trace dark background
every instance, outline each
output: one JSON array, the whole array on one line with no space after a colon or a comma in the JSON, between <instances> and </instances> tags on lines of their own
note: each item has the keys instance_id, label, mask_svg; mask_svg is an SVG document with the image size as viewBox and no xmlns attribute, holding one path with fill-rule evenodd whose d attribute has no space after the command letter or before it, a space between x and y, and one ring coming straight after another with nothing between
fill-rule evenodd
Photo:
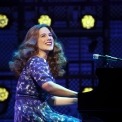
<instances>
[{"instance_id":1,"label":"dark background","mask_svg":"<svg viewBox=\"0 0 122 122\"><path fill-rule=\"evenodd\" d=\"M103 55L109 55L121 58L122 56L122 0L60 0L62 1L56 0L17 0L19 1L13 0L0 0L0 14L5 14L9 17L9 21L8 25L4 28L0 28L0 85L8 88L10 92L10 100L4 103L0 103L0 122L13 122L14 105L15 89L17 81L10 71L8 66L8 62L9 62L13 53L17 48L19 44L23 41L25 35L29 28L38 23L37 19L43 14L47 14L52 18L52 22L51 26L57 35L64 46L65 53L67 57L68 63L66 69L67 72L66 77L57 80L58 83L66 87L74 90L79 91L82 86L95 86L99 81L95 74L96 68L105 67L106 63L105 61L97 60L93 60L93 54L97 53ZM81 24L81 18L86 14L90 14L94 16L95 20L95 27L88 30L83 28ZM54 108L60 112L65 114L74 116L79 117L77 110L77 105L71 105L73 106L59 107ZM113 67L122 68L122 61L116 62L109 62L109 66L115 68Z\"/></svg>"}]
</instances>

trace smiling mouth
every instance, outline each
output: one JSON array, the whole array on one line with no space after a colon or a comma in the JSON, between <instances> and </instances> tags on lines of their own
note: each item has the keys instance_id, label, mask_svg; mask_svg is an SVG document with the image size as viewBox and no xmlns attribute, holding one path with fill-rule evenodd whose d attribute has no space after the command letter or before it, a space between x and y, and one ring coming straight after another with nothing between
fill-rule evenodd
<instances>
[{"instance_id":1,"label":"smiling mouth","mask_svg":"<svg viewBox=\"0 0 122 122\"><path fill-rule=\"evenodd\" d=\"M46 42L48 43L44 43L47 45L52 45L52 42Z\"/></svg>"}]
</instances>

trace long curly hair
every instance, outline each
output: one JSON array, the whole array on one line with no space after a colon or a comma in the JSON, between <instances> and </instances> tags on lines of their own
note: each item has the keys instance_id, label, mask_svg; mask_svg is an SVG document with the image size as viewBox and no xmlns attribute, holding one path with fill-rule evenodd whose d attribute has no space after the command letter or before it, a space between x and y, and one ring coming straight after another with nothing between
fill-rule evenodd
<instances>
[{"instance_id":1,"label":"long curly hair","mask_svg":"<svg viewBox=\"0 0 122 122\"><path fill-rule=\"evenodd\" d=\"M30 57L34 56L34 55L38 54L39 48L38 50L37 41L39 37L39 32L40 28L45 27L49 29L52 34L52 35L54 39L54 46L53 50L49 52L47 59L47 61L49 64L50 70L53 76L56 77L63 76L63 75L65 72L64 67L66 64L67 63L66 58L64 54L62 44L58 40L56 35L50 26L49 26L45 24L37 24L39 25L35 25L31 28L29 30L26 35L24 40L20 46L19 45L18 50L13 53L13 55L12 59L9 63L10 70L14 72L16 76L19 76L22 71L22 70L26 64L26 63Z\"/></svg>"}]
</instances>

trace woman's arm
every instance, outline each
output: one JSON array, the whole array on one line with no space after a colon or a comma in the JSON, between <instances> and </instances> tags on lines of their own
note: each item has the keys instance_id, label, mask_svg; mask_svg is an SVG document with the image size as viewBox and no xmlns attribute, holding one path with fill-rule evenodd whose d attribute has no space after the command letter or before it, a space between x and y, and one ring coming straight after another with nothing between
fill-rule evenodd
<instances>
[{"instance_id":1,"label":"woman's arm","mask_svg":"<svg viewBox=\"0 0 122 122\"><path fill-rule=\"evenodd\" d=\"M51 94L57 96L71 97L77 97L77 95L78 93L72 90L70 90L64 87L53 82L47 82L43 84L42 87L42 88Z\"/></svg>"},{"instance_id":2,"label":"woman's arm","mask_svg":"<svg viewBox=\"0 0 122 122\"><path fill-rule=\"evenodd\" d=\"M59 105L67 105L76 104L77 102L77 98L73 98L63 97L56 97L58 96L54 97L54 105L58 106Z\"/></svg>"},{"instance_id":3,"label":"woman's arm","mask_svg":"<svg viewBox=\"0 0 122 122\"><path fill-rule=\"evenodd\" d=\"M61 97L53 96L55 97L52 97L48 102L52 105L57 106L70 105L75 104L79 101L77 100L79 99L75 98Z\"/></svg>"}]
</instances>

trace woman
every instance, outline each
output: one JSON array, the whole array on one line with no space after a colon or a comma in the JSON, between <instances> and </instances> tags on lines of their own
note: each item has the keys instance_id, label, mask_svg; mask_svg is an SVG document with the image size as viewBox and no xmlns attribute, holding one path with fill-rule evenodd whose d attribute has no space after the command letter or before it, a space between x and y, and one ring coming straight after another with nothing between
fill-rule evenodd
<instances>
[{"instance_id":1,"label":"woman","mask_svg":"<svg viewBox=\"0 0 122 122\"><path fill-rule=\"evenodd\" d=\"M44 24L40 25L36 25L29 29L24 40L17 51L14 53L12 61L9 62L9 64L11 71L15 72L17 77L19 77L16 89L16 94L15 111L14 122L80 122L82 121L78 119L71 116L67 116L54 111L50 106L54 105L58 106L59 105L70 105L76 103L77 103L77 92L68 89L64 87L57 84L56 83L54 77L62 76L64 73L63 67L65 66L66 62L66 60L61 45L58 41L56 36L52 29L48 26Z\"/></svg>"}]
</instances>

